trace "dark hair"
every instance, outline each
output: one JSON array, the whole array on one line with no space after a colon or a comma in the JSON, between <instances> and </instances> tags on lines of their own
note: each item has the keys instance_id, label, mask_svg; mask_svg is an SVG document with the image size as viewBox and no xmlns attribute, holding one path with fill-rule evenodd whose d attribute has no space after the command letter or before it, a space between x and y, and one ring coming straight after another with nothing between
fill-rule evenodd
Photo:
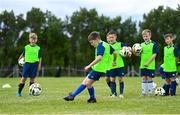
<instances>
[{"instance_id":1,"label":"dark hair","mask_svg":"<svg viewBox=\"0 0 180 115\"><path fill-rule=\"evenodd\" d=\"M173 36L170 32L169 34L165 34L164 37L165 40L167 37L173 38Z\"/></svg>"},{"instance_id":2,"label":"dark hair","mask_svg":"<svg viewBox=\"0 0 180 115\"><path fill-rule=\"evenodd\" d=\"M99 39L101 39L99 32L95 31L94 31L90 33L88 37L88 41Z\"/></svg>"},{"instance_id":3,"label":"dark hair","mask_svg":"<svg viewBox=\"0 0 180 115\"><path fill-rule=\"evenodd\" d=\"M108 32L106 36L107 37L109 35L113 34L117 36L117 33L114 31L112 30Z\"/></svg>"}]
</instances>

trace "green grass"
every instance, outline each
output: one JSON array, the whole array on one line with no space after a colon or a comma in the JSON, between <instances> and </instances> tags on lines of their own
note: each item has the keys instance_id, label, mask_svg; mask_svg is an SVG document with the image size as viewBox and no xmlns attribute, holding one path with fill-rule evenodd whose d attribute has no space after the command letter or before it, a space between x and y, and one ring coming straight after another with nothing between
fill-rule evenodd
<instances>
[{"instance_id":1,"label":"green grass","mask_svg":"<svg viewBox=\"0 0 180 115\"><path fill-rule=\"evenodd\" d=\"M178 87L177 90L177 97L158 97L154 96L150 97L140 97L141 93L141 78L139 77L129 78L131 77L125 78L125 90L124 99L116 98L110 98L110 91L107 86L103 77L99 81L94 84L95 88L95 92L97 100L97 103L93 104L87 104L86 102L89 97L87 90L80 94L76 98L73 102L67 102L62 99L65 96L70 92L75 90L81 82L83 78L79 77L68 77L56 78L50 77L46 78L37 78L38 83L42 84L43 91L41 95L36 97L34 96L28 96L28 80L23 92L23 97L16 97L15 95L20 78L0 78L0 84L1 86L6 83L8 83L13 87L8 89L3 89L0 86L0 114L59 114L85 114L83 113L92 114L151 114L180 114L180 92ZM160 78L155 78L154 80L159 87L164 81ZM119 94L119 88L117 88L118 92Z\"/></svg>"}]
</instances>

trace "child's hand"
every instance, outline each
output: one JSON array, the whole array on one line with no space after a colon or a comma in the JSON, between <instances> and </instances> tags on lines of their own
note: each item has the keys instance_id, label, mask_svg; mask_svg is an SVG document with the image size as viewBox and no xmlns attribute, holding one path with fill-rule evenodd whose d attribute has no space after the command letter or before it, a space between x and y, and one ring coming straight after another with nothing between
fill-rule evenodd
<instances>
[{"instance_id":1,"label":"child's hand","mask_svg":"<svg viewBox=\"0 0 180 115\"><path fill-rule=\"evenodd\" d=\"M146 63L146 64L143 65L146 67L148 67L150 65Z\"/></svg>"},{"instance_id":2,"label":"child's hand","mask_svg":"<svg viewBox=\"0 0 180 115\"><path fill-rule=\"evenodd\" d=\"M86 65L85 69L84 67L85 71L87 71L92 67L88 65L87 67Z\"/></svg>"},{"instance_id":3,"label":"child's hand","mask_svg":"<svg viewBox=\"0 0 180 115\"><path fill-rule=\"evenodd\" d=\"M116 61L113 61L112 66L116 66Z\"/></svg>"}]
</instances>

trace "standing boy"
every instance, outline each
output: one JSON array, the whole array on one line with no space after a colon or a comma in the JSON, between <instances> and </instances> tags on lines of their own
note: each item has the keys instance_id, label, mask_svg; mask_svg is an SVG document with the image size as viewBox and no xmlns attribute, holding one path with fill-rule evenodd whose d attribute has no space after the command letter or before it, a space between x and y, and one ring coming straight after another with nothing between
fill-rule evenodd
<instances>
[{"instance_id":1,"label":"standing boy","mask_svg":"<svg viewBox=\"0 0 180 115\"><path fill-rule=\"evenodd\" d=\"M87 101L89 103L94 103L96 102L96 98L94 92L94 87L91 85L95 82L99 80L102 75L106 72L107 68L107 64L109 55L112 54L114 55L114 59L112 63L114 66L116 62L116 57L117 55L113 48L108 44L106 42L102 41L100 36L98 32L94 31L95 32L90 33L89 37L88 35L88 40L92 46L96 48L95 51L95 59L88 65L84 68L87 72L91 67L92 69L83 81L81 85L72 93L71 92L68 96L64 97L64 100L69 101L73 101L76 96L80 93L86 88L87 88L89 93L90 97Z\"/></svg>"},{"instance_id":2,"label":"standing boy","mask_svg":"<svg viewBox=\"0 0 180 115\"><path fill-rule=\"evenodd\" d=\"M169 80L170 82L170 83L169 87L166 87L165 90L167 92L169 92L170 89L170 94L171 96L175 96L176 94L176 79L175 81L176 77L177 67L179 59L178 49L176 47L173 43L173 38L172 34L167 34L163 37L165 38L165 43L166 41L167 46L164 47L164 69L166 80Z\"/></svg>"},{"instance_id":3,"label":"standing boy","mask_svg":"<svg viewBox=\"0 0 180 115\"><path fill-rule=\"evenodd\" d=\"M148 86L148 96L151 96L153 91L153 82L152 78L154 78L155 74L155 59L157 55L158 51L158 48L156 43L151 40L151 31L148 29L144 29L146 30L143 30L142 34L144 41L145 42L141 43L142 48L141 57L140 67L141 71L142 81L142 96L145 96L146 94L146 83Z\"/></svg>"},{"instance_id":4,"label":"standing boy","mask_svg":"<svg viewBox=\"0 0 180 115\"><path fill-rule=\"evenodd\" d=\"M121 55L117 55L116 64L116 66L112 66L113 59L111 55L110 60L110 71L109 69L110 83L111 93L112 93L111 97L115 97L117 96L116 87L116 77L118 77L119 85L120 94L119 97L121 98L125 97L123 96L124 88L124 83L123 79L125 75L124 64L124 63L123 59ZM119 52L122 47L125 46L127 46L123 43L119 42L116 41L117 37L117 35L115 31L110 31L107 35L107 42L113 47L116 52Z\"/></svg>"},{"instance_id":5,"label":"standing boy","mask_svg":"<svg viewBox=\"0 0 180 115\"><path fill-rule=\"evenodd\" d=\"M38 69L40 70L41 66L42 55L41 48L36 44L38 40L37 35L34 33L30 33L29 36L29 41L30 43L24 47L24 51L23 52L20 56L18 60L19 60L24 57L25 61L25 65L24 63L23 68L22 77L18 86L19 86L18 91L16 95L17 96L22 96L21 92L24 87L27 77L30 77L30 81L29 86L35 82L35 79ZM29 95L31 95L30 93Z\"/></svg>"}]
</instances>

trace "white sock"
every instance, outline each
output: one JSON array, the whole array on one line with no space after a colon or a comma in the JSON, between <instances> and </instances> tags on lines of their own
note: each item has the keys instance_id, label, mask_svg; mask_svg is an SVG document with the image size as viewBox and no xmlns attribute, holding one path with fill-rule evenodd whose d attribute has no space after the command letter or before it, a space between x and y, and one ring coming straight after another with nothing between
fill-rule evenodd
<instances>
[{"instance_id":1,"label":"white sock","mask_svg":"<svg viewBox=\"0 0 180 115\"><path fill-rule=\"evenodd\" d=\"M153 89L153 81L151 80L152 81L148 81L148 94L151 95L152 95Z\"/></svg>"},{"instance_id":2,"label":"white sock","mask_svg":"<svg viewBox=\"0 0 180 115\"><path fill-rule=\"evenodd\" d=\"M142 95L145 95L146 93L146 80L142 80Z\"/></svg>"}]
</instances>

